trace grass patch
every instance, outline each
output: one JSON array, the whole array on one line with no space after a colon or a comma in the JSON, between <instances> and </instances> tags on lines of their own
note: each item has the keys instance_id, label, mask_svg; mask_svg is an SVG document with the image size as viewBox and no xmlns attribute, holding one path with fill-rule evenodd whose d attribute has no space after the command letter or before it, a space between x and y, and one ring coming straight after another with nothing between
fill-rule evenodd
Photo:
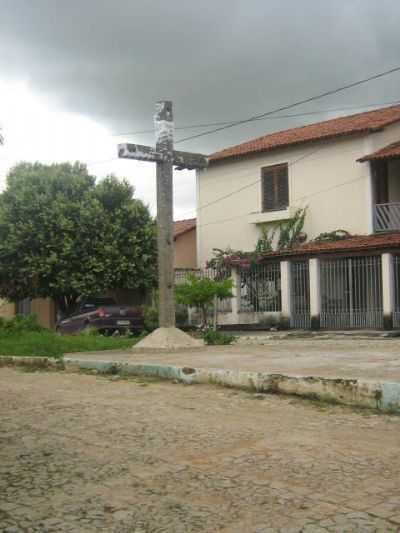
<instances>
[{"instance_id":1,"label":"grass patch","mask_svg":"<svg viewBox=\"0 0 400 533\"><path fill-rule=\"evenodd\" d=\"M115 349L126 349L132 347L136 341L134 338L120 337L109 337L85 335L63 336L58 335L50 331L22 331L18 333L0 333L0 355L19 356L37 356L58 358L69 352L95 351Z\"/></svg>"}]
</instances>

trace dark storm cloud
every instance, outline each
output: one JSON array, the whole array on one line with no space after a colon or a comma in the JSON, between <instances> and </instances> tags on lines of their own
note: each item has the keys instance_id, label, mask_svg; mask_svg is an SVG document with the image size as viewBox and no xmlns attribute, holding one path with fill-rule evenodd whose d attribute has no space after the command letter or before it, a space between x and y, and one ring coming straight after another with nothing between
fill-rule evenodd
<instances>
[{"instance_id":1,"label":"dark storm cloud","mask_svg":"<svg viewBox=\"0 0 400 533\"><path fill-rule=\"evenodd\" d=\"M240 118L309 96L400 64L400 41L399 36L400 2L396 0L274 0L204 0L198 3L191 0L68 0L0 0L0 76L9 80L27 79L34 91L46 95L59 109L82 113L104 124L115 132L138 130L150 127L155 100L168 96L174 100L177 123L185 124ZM400 75L396 75L300 109L318 109L347 104L357 105L399 99ZM264 121L228 131L188 144L186 148L209 151L279 128L289 127L306 122L306 117L294 120ZM152 142L150 137L137 137L137 141Z\"/></svg>"}]
</instances>

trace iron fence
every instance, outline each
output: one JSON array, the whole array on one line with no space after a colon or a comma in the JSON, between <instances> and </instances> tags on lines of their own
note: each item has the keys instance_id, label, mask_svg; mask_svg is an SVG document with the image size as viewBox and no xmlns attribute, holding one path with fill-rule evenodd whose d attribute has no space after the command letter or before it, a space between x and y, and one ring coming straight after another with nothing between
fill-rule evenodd
<instances>
[{"instance_id":1,"label":"iron fence","mask_svg":"<svg viewBox=\"0 0 400 533\"><path fill-rule=\"evenodd\" d=\"M307 329L311 327L310 304L310 291L309 268L309 261L293 261L290 266L291 278L291 309L290 324L291 328L300 329Z\"/></svg>"},{"instance_id":2,"label":"iron fence","mask_svg":"<svg viewBox=\"0 0 400 533\"><path fill-rule=\"evenodd\" d=\"M197 277L202 277L201 270L199 269L175 269L175 285L178 285L183 283L187 281L188 277L193 275Z\"/></svg>"},{"instance_id":3,"label":"iron fence","mask_svg":"<svg viewBox=\"0 0 400 533\"><path fill-rule=\"evenodd\" d=\"M383 328L382 277L381 256L362 257L328 259L322 260L320 264L321 294L321 327L330 329L363 328Z\"/></svg>"},{"instance_id":4,"label":"iron fence","mask_svg":"<svg viewBox=\"0 0 400 533\"><path fill-rule=\"evenodd\" d=\"M257 265L249 269L240 268L239 272L240 284L240 312L280 312L282 308L281 305L281 275L279 262L262 265Z\"/></svg>"}]
</instances>

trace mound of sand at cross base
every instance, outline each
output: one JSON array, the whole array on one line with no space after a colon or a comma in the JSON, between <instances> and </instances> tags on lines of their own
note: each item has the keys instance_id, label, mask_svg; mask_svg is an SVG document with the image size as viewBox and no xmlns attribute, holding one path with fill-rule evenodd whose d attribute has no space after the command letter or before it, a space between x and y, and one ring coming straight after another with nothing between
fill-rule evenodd
<instances>
[{"instance_id":1,"label":"mound of sand at cross base","mask_svg":"<svg viewBox=\"0 0 400 533\"><path fill-rule=\"evenodd\" d=\"M151 351L160 350L164 351L187 350L200 349L205 346L203 341L192 337L178 328L168 328L162 327L157 329L143 339L134 346L132 350L139 351Z\"/></svg>"}]
</instances>

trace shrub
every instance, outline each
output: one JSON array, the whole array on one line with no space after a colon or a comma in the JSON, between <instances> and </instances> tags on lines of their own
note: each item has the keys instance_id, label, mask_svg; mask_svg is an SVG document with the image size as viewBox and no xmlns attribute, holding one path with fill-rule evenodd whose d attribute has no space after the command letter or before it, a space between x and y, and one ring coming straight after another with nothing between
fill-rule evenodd
<instances>
[{"instance_id":1,"label":"shrub","mask_svg":"<svg viewBox=\"0 0 400 533\"><path fill-rule=\"evenodd\" d=\"M26 332L41 332L47 329L39 324L36 315L29 315L25 316L17 315L10 319L6 319L2 318L0 321L0 333L6 334L10 334Z\"/></svg>"},{"instance_id":2,"label":"shrub","mask_svg":"<svg viewBox=\"0 0 400 533\"><path fill-rule=\"evenodd\" d=\"M207 345L229 345L236 342L236 337L232 335L224 333L220 331L215 331L212 328L206 327L201 332L202 337Z\"/></svg>"},{"instance_id":3,"label":"shrub","mask_svg":"<svg viewBox=\"0 0 400 533\"><path fill-rule=\"evenodd\" d=\"M153 306L146 306L144 309L144 321L145 329L150 332L152 332L153 331L159 327L159 312L157 307Z\"/></svg>"}]
</instances>

